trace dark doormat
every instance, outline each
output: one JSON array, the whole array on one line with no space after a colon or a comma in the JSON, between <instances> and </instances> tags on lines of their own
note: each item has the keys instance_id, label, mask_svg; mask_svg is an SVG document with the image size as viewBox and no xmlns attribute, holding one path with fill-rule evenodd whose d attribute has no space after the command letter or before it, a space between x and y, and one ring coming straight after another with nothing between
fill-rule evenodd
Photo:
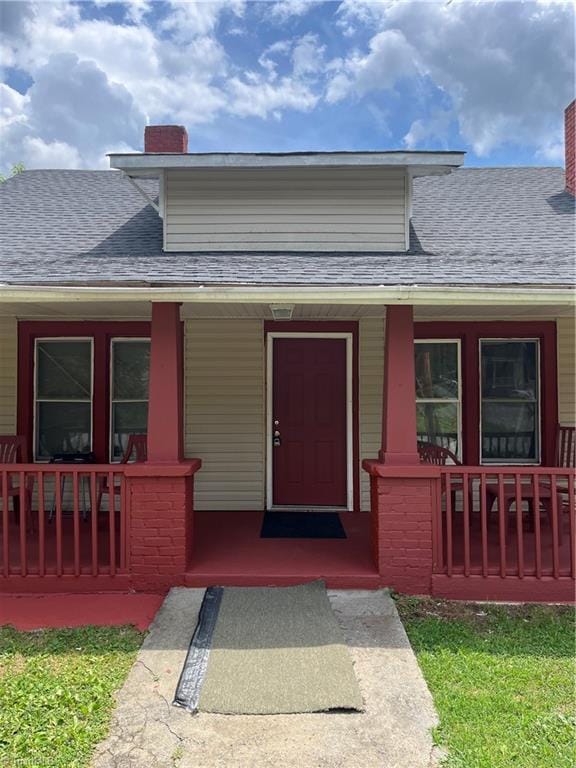
<instances>
[{"instance_id":1,"label":"dark doormat","mask_svg":"<svg viewBox=\"0 0 576 768\"><path fill-rule=\"evenodd\" d=\"M310 538L314 539L347 538L338 512L288 511L265 511L260 538Z\"/></svg>"}]
</instances>

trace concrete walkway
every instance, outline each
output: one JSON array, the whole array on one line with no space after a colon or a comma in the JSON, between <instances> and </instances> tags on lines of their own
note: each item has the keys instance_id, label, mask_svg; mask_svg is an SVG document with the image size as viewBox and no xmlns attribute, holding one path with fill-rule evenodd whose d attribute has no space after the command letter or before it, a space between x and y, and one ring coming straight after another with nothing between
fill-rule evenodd
<instances>
[{"instance_id":1,"label":"concrete walkway","mask_svg":"<svg viewBox=\"0 0 576 768\"><path fill-rule=\"evenodd\" d=\"M126 682L118 695L118 705L112 721L110 735L98 748L92 764L96 768L428 768L438 764L429 729L438 724L435 709L393 602L386 591L329 591L330 600L347 639L366 706L365 713L332 713L262 716L192 715L171 705L178 678L196 622L204 590L176 588L171 590L157 616Z\"/></svg>"}]
</instances>

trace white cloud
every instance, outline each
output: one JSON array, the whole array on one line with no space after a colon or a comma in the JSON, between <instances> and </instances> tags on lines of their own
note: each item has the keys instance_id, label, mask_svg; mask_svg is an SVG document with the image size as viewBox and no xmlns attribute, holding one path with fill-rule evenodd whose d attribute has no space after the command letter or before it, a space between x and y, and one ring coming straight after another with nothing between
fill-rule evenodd
<instances>
[{"instance_id":1,"label":"white cloud","mask_svg":"<svg viewBox=\"0 0 576 768\"><path fill-rule=\"evenodd\" d=\"M333 73L328 85L326 98L331 103L338 102L352 94L363 95L371 91L391 89L399 79L417 74L418 70L416 53L403 35L395 30L385 30L377 34L370 40L368 53L363 56L357 51L353 51L346 59L333 61L330 68Z\"/></svg>"},{"instance_id":2,"label":"white cloud","mask_svg":"<svg viewBox=\"0 0 576 768\"><path fill-rule=\"evenodd\" d=\"M169 4L172 11L161 24L162 29L172 32L180 42L189 40L195 37L209 34L214 31L223 12L229 11L238 18L244 14L245 0L212 0L212 2L189 2L178 0L172 0Z\"/></svg>"},{"instance_id":3,"label":"white cloud","mask_svg":"<svg viewBox=\"0 0 576 768\"><path fill-rule=\"evenodd\" d=\"M365 26L374 30L369 53L360 59L354 53L347 58L328 87L327 98L336 102L352 92L375 90L388 87L400 77L410 74L410 57L415 71L428 79L450 99L462 135L479 155L485 155L509 141L532 146L544 154L556 135L564 106L573 98L574 66L574 7L572 3L452 2L364 2L360 0L344 0L339 9L340 24L350 34ZM396 42L385 55L375 43L382 35L395 34ZM410 130L407 141L415 142L418 134L434 135L417 124ZM434 116L426 115L420 122L434 121Z\"/></svg>"},{"instance_id":4,"label":"white cloud","mask_svg":"<svg viewBox=\"0 0 576 768\"><path fill-rule=\"evenodd\" d=\"M29 100L27 96L21 94L17 91L4 83L0 83L0 125L5 126L18 121L24 119L23 113L26 105Z\"/></svg>"},{"instance_id":5,"label":"white cloud","mask_svg":"<svg viewBox=\"0 0 576 768\"><path fill-rule=\"evenodd\" d=\"M295 78L318 73L323 69L326 46L320 44L318 35L314 34L308 33L296 41L292 53L293 71Z\"/></svg>"},{"instance_id":6,"label":"white cloud","mask_svg":"<svg viewBox=\"0 0 576 768\"><path fill-rule=\"evenodd\" d=\"M207 135L222 116L281 120L287 110L308 113L325 103L352 110L361 105L390 139L398 99L399 86L410 80L411 113L422 107L403 139L408 148L444 142L455 121L463 139L484 156L509 142L527 145L546 162L562 161L562 109L573 95L573 6L539 2L369 2L350 0L329 6L334 23L312 25L312 17L303 19L316 0L281 0L272 4L232 0L156 3L152 0L137 0L125 5L121 23L100 16L91 20L80 2L2 2L0 58L5 69L13 66L34 80L26 96L7 86L0 88L0 118L6 162L101 165L104 151L114 146L140 147L145 122L179 122ZM258 50L261 30L267 42ZM239 50L241 65L232 57ZM110 0L97 0L104 7Z\"/></svg>"},{"instance_id":7,"label":"white cloud","mask_svg":"<svg viewBox=\"0 0 576 768\"><path fill-rule=\"evenodd\" d=\"M231 113L241 117L251 116L255 117L266 118L271 115L278 120L281 110L290 109L301 111L309 111L318 103L319 97L315 94L303 83L289 77L285 77L276 82L270 82L261 80L247 83L237 78L230 79L228 90L230 97L228 109Z\"/></svg>"},{"instance_id":8,"label":"white cloud","mask_svg":"<svg viewBox=\"0 0 576 768\"><path fill-rule=\"evenodd\" d=\"M312 7L319 4L323 0L275 0L266 4L266 12L271 18L281 22L284 22L291 17L296 16L302 16L308 13Z\"/></svg>"},{"instance_id":9,"label":"white cloud","mask_svg":"<svg viewBox=\"0 0 576 768\"><path fill-rule=\"evenodd\" d=\"M105 154L121 137L126 146L137 147L140 143L144 117L135 104L129 92L122 86L109 81L105 73L92 62L80 61L76 54L55 54L35 75L35 81L25 97L6 87L2 91L2 111L3 121L1 142L2 154L0 166L4 168L21 161L28 167L103 167Z\"/></svg>"},{"instance_id":10,"label":"white cloud","mask_svg":"<svg viewBox=\"0 0 576 768\"><path fill-rule=\"evenodd\" d=\"M408 149L414 149L431 140L438 144L445 146L445 139L447 135L450 124L454 118L454 114L449 110L437 110L424 119L419 119L413 122L408 132L404 137L404 143Z\"/></svg>"},{"instance_id":11,"label":"white cloud","mask_svg":"<svg viewBox=\"0 0 576 768\"><path fill-rule=\"evenodd\" d=\"M22 154L26 159L25 166L35 168L79 168L82 164L82 160L80 154L76 148L64 142L57 141L47 142L38 137L26 136L22 142Z\"/></svg>"}]
</instances>

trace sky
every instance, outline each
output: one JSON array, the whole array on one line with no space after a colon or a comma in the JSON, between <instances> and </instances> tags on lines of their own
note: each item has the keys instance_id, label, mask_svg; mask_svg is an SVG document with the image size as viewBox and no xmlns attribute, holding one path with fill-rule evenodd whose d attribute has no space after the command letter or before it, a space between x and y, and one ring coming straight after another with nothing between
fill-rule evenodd
<instances>
[{"instance_id":1,"label":"sky","mask_svg":"<svg viewBox=\"0 0 576 768\"><path fill-rule=\"evenodd\" d=\"M141 151L145 124L184 124L189 132L189 151L264 151L402 149L465 149L467 166L501 165L563 165L563 109L574 97L574 3L450 0L316 2L312 0L181 2L138 0L131 2L21 2L0 2L0 173L21 162L27 168L107 168L106 152Z\"/></svg>"}]
</instances>

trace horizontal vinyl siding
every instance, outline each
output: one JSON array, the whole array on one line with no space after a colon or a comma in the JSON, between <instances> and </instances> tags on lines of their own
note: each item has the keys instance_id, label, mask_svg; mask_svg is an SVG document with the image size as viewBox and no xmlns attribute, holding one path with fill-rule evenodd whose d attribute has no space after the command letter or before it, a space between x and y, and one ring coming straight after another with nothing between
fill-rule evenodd
<instances>
[{"instance_id":1,"label":"horizontal vinyl siding","mask_svg":"<svg viewBox=\"0 0 576 768\"><path fill-rule=\"evenodd\" d=\"M261 510L264 505L265 471L264 432L264 361L263 324L261 320L193 320L185 322L185 455L202 459L202 467L195 479L195 508L202 510Z\"/></svg>"},{"instance_id":2,"label":"horizontal vinyl siding","mask_svg":"<svg viewBox=\"0 0 576 768\"><path fill-rule=\"evenodd\" d=\"M165 248L170 251L187 250L312 250L316 251L347 250L405 250L405 175L402 169L368 169L317 169L194 171L171 171L166 174Z\"/></svg>"},{"instance_id":3,"label":"horizontal vinyl siding","mask_svg":"<svg viewBox=\"0 0 576 768\"><path fill-rule=\"evenodd\" d=\"M359 413L360 435L360 464L364 458L377 458L380 447L381 431L384 343L384 320L380 318L366 318L359 321ZM360 468L360 484L361 510L370 511L370 497L369 474Z\"/></svg>"},{"instance_id":4,"label":"horizontal vinyl siding","mask_svg":"<svg viewBox=\"0 0 576 768\"><path fill-rule=\"evenodd\" d=\"M17 321L12 318L0 318L0 434L16 434L17 383Z\"/></svg>"},{"instance_id":5,"label":"horizontal vinyl siding","mask_svg":"<svg viewBox=\"0 0 576 768\"><path fill-rule=\"evenodd\" d=\"M561 424L576 425L576 322L574 318L560 318L557 322L558 370L558 402L559 420Z\"/></svg>"}]
</instances>

